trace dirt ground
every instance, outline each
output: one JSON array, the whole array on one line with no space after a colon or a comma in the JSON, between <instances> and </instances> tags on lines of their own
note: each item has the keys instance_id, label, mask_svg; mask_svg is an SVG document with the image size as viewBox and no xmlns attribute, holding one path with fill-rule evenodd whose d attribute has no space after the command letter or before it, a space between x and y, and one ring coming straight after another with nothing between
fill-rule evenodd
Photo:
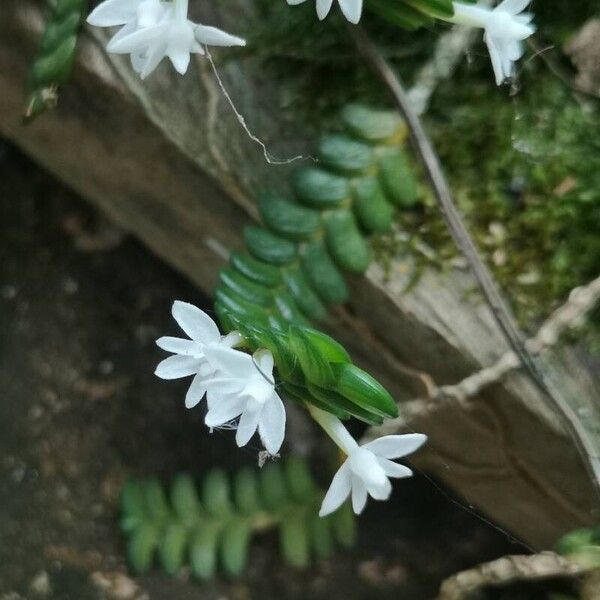
<instances>
[{"instance_id":1,"label":"dirt ground","mask_svg":"<svg viewBox=\"0 0 600 600\"><path fill-rule=\"evenodd\" d=\"M130 238L108 224L80 200L8 145L0 145L0 538L0 600L47 598L77 600L112 598L192 599L311 598L345 599L396 598L421 600L435 597L441 580L454 572L507 553L523 551L502 533L453 500L423 476L400 482L388 504L371 504L359 522L359 540L356 548L300 572L285 566L278 556L276 535L265 534L253 544L248 572L236 582L223 579L200 585L183 576L175 580L156 570L149 576L134 580L128 572L118 522L118 499L121 483L128 474L155 474L166 480L182 470L198 476L216 464L231 471L240 465L256 463L256 453L237 451L231 434L210 435L202 423L202 410L186 411L182 404L186 382L162 382L153 376L153 368L163 354L153 343L160 334L176 332L168 309L175 298L209 306L191 285Z\"/></svg>"}]
</instances>

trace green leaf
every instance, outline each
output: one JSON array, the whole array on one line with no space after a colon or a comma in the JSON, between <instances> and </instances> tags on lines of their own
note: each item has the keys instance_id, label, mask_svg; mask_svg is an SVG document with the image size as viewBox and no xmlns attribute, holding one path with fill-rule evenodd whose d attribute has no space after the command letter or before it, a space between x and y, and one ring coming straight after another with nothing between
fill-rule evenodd
<instances>
[{"instance_id":1,"label":"green leaf","mask_svg":"<svg viewBox=\"0 0 600 600\"><path fill-rule=\"evenodd\" d=\"M350 363L351 359L348 353L344 347L334 339L322 332L318 330L310 328L304 328L303 331L304 336L307 337L311 345L318 349L318 350L329 363Z\"/></svg>"},{"instance_id":2,"label":"green leaf","mask_svg":"<svg viewBox=\"0 0 600 600\"><path fill-rule=\"evenodd\" d=\"M350 400L336 391L329 389L325 389L309 383L308 386L311 396L310 400L313 404L315 398L320 401L327 411L333 413L333 409L342 410L353 417L371 425L379 425L384 421L378 412Z\"/></svg>"},{"instance_id":3,"label":"green leaf","mask_svg":"<svg viewBox=\"0 0 600 600\"><path fill-rule=\"evenodd\" d=\"M287 499L287 492L284 478L280 466L276 463L270 463L262 468L260 472L260 491L263 502L266 508L271 510L275 510L281 507Z\"/></svg>"},{"instance_id":4,"label":"green leaf","mask_svg":"<svg viewBox=\"0 0 600 600\"><path fill-rule=\"evenodd\" d=\"M76 34L72 34L61 42L59 46L51 52L44 55L36 60L31 69L31 79L37 86L64 83L68 78L70 74L74 58L74 53L77 40Z\"/></svg>"},{"instance_id":5,"label":"green leaf","mask_svg":"<svg viewBox=\"0 0 600 600\"><path fill-rule=\"evenodd\" d=\"M270 307L273 303L271 291L266 287L248 280L248 279L236 271L230 268L223 268L219 274L219 280L221 284L245 300L263 307Z\"/></svg>"},{"instance_id":6,"label":"green leaf","mask_svg":"<svg viewBox=\"0 0 600 600\"><path fill-rule=\"evenodd\" d=\"M144 483L144 496L148 514L153 518L158 520L168 517L170 512L165 493L163 487L156 478L151 478Z\"/></svg>"},{"instance_id":7,"label":"green leaf","mask_svg":"<svg viewBox=\"0 0 600 600\"><path fill-rule=\"evenodd\" d=\"M320 351L319 347L313 344L310 338L304 334L304 330L300 327L292 326L289 331L289 343L292 350L299 360L303 373L308 381L321 386L329 386L333 384L334 380L334 374L330 365Z\"/></svg>"},{"instance_id":8,"label":"green leaf","mask_svg":"<svg viewBox=\"0 0 600 600\"><path fill-rule=\"evenodd\" d=\"M396 112L392 111L375 110L360 104L351 104L344 107L342 111L342 119L346 127L356 136L370 142L382 142L405 135L406 128L402 120Z\"/></svg>"},{"instance_id":9,"label":"green leaf","mask_svg":"<svg viewBox=\"0 0 600 600\"><path fill-rule=\"evenodd\" d=\"M305 315L310 319L318 321L326 318L327 314L327 310L317 295L313 290L304 272L296 268L285 271L283 275L286 284L296 303Z\"/></svg>"},{"instance_id":10,"label":"green leaf","mask_svg":"<svg viewBox=\"0 0 600 600\"><path fill-rule=\"evenodd\" d=\"M229 481L224 471L220 469L212 469L204 479L203 492L203 502L204 506L209 513L214 516L221 517L229 515L232 510L230 495Z\"/></svg>"},{"instance_id":11,"label":"green leaf","mask_svg":"<svg viewBox=\"0 0 600 600\"><path fill-rule=\"evenodd\" d=\"M130 535L127 547L128 560L133 570L138 574L146 573L150 568L152 564L155 549L157 548L159 536L157 528L152 524L142 524Z\"/></svg>"},{"instance_id":12,"label":"green leaf","mask_svg":"<svg viewBox=\"0 0 600 600\"><path fill-rule=\"evenodd\" d=\"M373 161L373 151L371 147L345 135L335 134L322 137L319 146L319 157L322 163L334 170L352 174L363 172L369 168Z\"/></svg>"},{"instance_id":13,"label":"green leaf","mask_svg":"<svg viewBox=\"0 0 600 600\"><path fill-rule=\"evenodd\" d=\"M411 208L420 203L418 185L406 155L402 150L396 148L388 150L382 154L379 162L381 181L384 188L391 201L403 208Z\"/></svg>"},{"instance_id":14,"label":"green leaf","mask_svg":"<svg viewBox=\"0 0 600 600\"><path fill-rule=\"evenodd\" d=\"M367 410L378 414L383 417L389 417L393 418L398 416L398 409L396 404L387 390L376 380L366 372L351 364L334 364L332 366L336 379L335 390L354 403Z\"/></svg>"},{"instance_id":15,"label":"green leaf","mask_svg":"<svg viewBox=\"0 0 600 600\"><path fill-rule=\"evenodd\" d=\"M190 551L190 565L193 576L202 580L208 580L213 578L216 570L217 548L218 535L217 530L212 527L202 527L193 533L191 540Z\"/></svg>"},{"instance_id":16,"label":"green leaf","mask_svg":"<svg viewBox=\"0 0 600 600\"><path fill-rule=\"evenodd\" d=\"M309 533L305 523L301 515L296 513L291 513L282 520L280 530L280 546L282 553L289 564L298 568L306 567L309 561Z\"/></svg>"},{"instance_id":17,"label":"green leaf","mask_svg":"<svg viewBox=\"0 0 600 600\"><path fill-rule=\"evenodd\" d=\"M333 531L338 542L341 546L348 548L354 545L356 538L356 520L351 508L350 502L345 502L340 508L327 518L331 521Z\"/></svg>"},{"instance_id":18,"label":"green leaf","mask_svg":"<svg viewBox=\"0 0 600 600\"><path fill-rule=\"evenodd\" d=\"M281 282L281 273L277 268L270 264L258 260L246 254L242 254L233 252L230 258L231 265L240 273L254 282L271 288L278 286Z\"/></svg>"},{"instance_id":19,"label":"green leaf","mask_svg":"<svg viewBox=\"0 0 600 600\"><path fill-rule=\"evenodd\" d=\"M234 494L235 502L241 513L245 515L250 515L260 510L261 506L259 491L258 480L255 471L247 467L239 471L236 475L234 481Z\"/></svg>"},{"instance_id":20,"label":"green leaf","mask_svg":"<svg viewBox=\"0 0 600 600\"><path fill-rule=\"evenodd\" d=\"M192 477L186 474L179 474L174 478L171 488L171 503L175 513L182 522L188 524L196 522L202 513L195 484Z\"/></svg>"},{"instance_id":21,"label":"green leaf","mask_svg":"<svg viewBox=\"0 0 600 600\"><path fill-rule=\"evenodd\" d=\"M302 457L292 455L286 462L284 467L287 486L293 498L300 502L304 502L309 501L314 498L317 491L317 487L306 462Z\"/></svg>"},{"instance_id":22,"label":"green leaf","mask_svg":"<svg viewBox=\"0 0 600 600\"><path fill-rule=\"evenodd\" d=\"M141 518L145 517L146 513L146 506L143 486L139 481L129 478L124 485L121 496L121 504L122 512L127 516L131 516Z\"/></svg>"},{"instance_id":23,"label":"green leaf","mask_svg":"<svg viewBox=\"0 0 600 600\"><path fill-rule=\"evenodd\" d=\"M346 270L356 274L362 274L368 267L370 260L370 253L366 243L356 225L352 212L346 209L328 212L325 218L325 224L327 247L336 264Z\"/></svg>"},{"instance_id":24,"label":"green leaf","mask_svg":"<svg viewBox=\"0 0 600 600\"><path fill-rule=\"evenodd\" d=\"M303 240L311 237L320 229L320 214L316 211L282 199L270 196L263 196L259 201L259 210L265 224L271 229L285 237L297 240Z\"/></svg>"},{"instance_id":25,"label":"green leaf","mask_svg":"<svg viewBox=\"0 0 600 600\"><path fill-rule=\"evenodd\" d=\"M319 208L333 208L338 206L349 197L349 184L346 178L332 174L325 170L314 167L304 167L294 172L291 182L294 191L299 199L303 202L311 206Z\"/></svg>"},{"instance_id":26,"label":"green leaf","mask_svg":"<svg viewBox=\"0 0 600 600\"><path fill-rule=\"evenodd\" d=\"M579 551L584 547L594 543L594 531L590 528L579 528L568 533L559 539L556 545L556 552L562 555L567 556Z\"/></svg>"},{"instance_id":27,"label":"green leaf","mask_svg":"<svg viewBox=\"0 0 600 600\"><path fill-rule=\"evenodd\" d=\"M333 552L333 540L331 530L331 523L330 519L318 517L318 514L314 514L309 522L311 543L315 556L319 559L325 559L330 557Z\"/></svg>"},{"instance_id":28,"label":"green leaf","mask_svg":"<svg viewBox=\"0 0 600 600\"><path fill-rule=\"evenodd\" d=\"M296 246L294 243L277 236L264 229L255 227L247 227L244 232L246 244L249 250L253 256L260 260L277 265L283 265L293 261L296 255Z\"/></svg>"},{"instance_id":29,"label":"green leaf","mask_svg":"<svg viewBox=\"0 0 600 600\"><path fill-rule=\"evenodd\" d=\"M303 246L302 251L302 266L311 284L320 297L325 303L332 304L340 304L347 301L349 293L343 277L331 259L322 242L314 242Z\"/></svg>"},{"instance_id":30,"label":"green leaf","mask_svg":"<svg viewBox=\"0 0 600 600\"><path fill-rule=\"evenodd\" d=\"M232 313L231 317L240 318L266 327L268 326L272 315L260 310L260 307L249 302L228 288L219 287L215 291L215 309L220 316L228 312Z\"/></svg>"},{"instance_id":31,"label":"green leaf","mask_svg":"<svg viewBox=\"0 0 600 600\"><path fill-rule=\"evenodd\" d=\"M296 303L292 295L286 292L282 291L275 294L273 299L277 308L286 321L293 322L300 324L306 325L310 324Z\"/></svg>"},{"instance_id":32,"label":"green leaf","mask_svg":"<svg viewBox=\"0 0 600 600\"><path fill-rule=\"evenodd\" d=\"M385 233L390 231L392 227L394 210L387 200L379 182L373 177L366 177L357 181L353 189L354 200L353 207L358 219L364 228L371 232L378 233Z\"/></svg>"},{"instance_id":33,"label":"green leaf","mask_svg":"<svg viewBox=\"0 0 600 600\"><path fill-rule=\"evenodd\" d=\"M245 520L239 519L235 519L228 524L223 532L221 543L221 557L223 566L226 573L230 576L234 577L239 575L244 569L246 565L248 552L248 547L251 531L249 523Z\"/></svg>"},{"instance_id":34,"label":"green leaf","mask_svg":"<svg viewBox=\"0 0 600 600\"><path fill-rule=\"evenodd\" d=\"M50 22L46 28L41 43L41 50L45 53L53 50L61 44L62 40L76 32L79 27L81 21L81 17L80 13L76 11L66 15L64 19Z\"/></svg>"},{"instance_id":35,"label":"green leaf","mask_svg":"<svg viewBox=\"0 0 600 600\"><path fill-rule=\"evenodd\" d=\"M169 524L165 530L159 546L159 554L163 568L167 574L176 575L180 570L183 565L184 555L187 539L187 529L180 523L174 522Z\"/></svg>"}]
</instances>

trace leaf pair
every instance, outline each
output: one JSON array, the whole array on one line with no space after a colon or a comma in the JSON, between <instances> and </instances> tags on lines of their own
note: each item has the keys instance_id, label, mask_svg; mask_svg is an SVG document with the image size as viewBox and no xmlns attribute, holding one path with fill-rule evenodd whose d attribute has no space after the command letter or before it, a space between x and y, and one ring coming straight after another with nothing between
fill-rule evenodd
<instances>
[{"instance_id":1,"label":"leaf pair","mask_svg":"<svg viewBox=\"0 0 600 600\"><path fill-rule=\"evenodd\" d=\"M129 561L136 573L147 573L157 556L165 573L176 575L188 563L193 576L205 580L215 576L218 566L229 576L239 575L246 567L252 535L268 529L279 528L280 546L283 556L289 564L300 567L307 566L311 557L326 558L333 552L335 542L346 547L352 545L355 535L354 516L347 505L326 519L318 518L318 510L324 494L316 485L306 464L302 459L292 457L281 467L273 462L259 471L247 468L238 472L231 481L222 471L215 469L206 476L200 493L193 479L187 475L179 475L171 483L168 499L163 487L156 479L128 481L123 490L121 527L128 537L127 546Z\"/></svg>"}]
</instances>

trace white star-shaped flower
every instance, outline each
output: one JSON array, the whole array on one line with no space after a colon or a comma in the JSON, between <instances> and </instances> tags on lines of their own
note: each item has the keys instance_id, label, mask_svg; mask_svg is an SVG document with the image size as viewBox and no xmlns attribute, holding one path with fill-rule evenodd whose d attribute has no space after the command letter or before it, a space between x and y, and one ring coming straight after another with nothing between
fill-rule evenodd
<instances>
[{"instance_id":1,"label":"white star-shaped flower","mask_svg":"<svg viewBox=\"0 0 600 600\"><path fill-rule=\"evenodd\" d=\"M172 2L162 2L158 0L106 0L91 13L87 21L94 25L103 26L123 25L122 29L112 38L107 46L109 52L131 55L132 65L143 79L154 71L163 58L168 57L176 70L182 75L187 71L191 53L204 54L203 45L228 46L244 46L246 41L214 27L197 24L188 19L188 0L172 0Z\"/></svg>"},{"instance_id":2,"label":"white star-shaped flower","mask_svg":"<svg viewBox=\"0 0 600 600\"><path fill-rule=\"evenodd\" d=\"M534 33L536 28L531 22L533 18L532 13L523 13L532 0L503 0L499 5L492 9L484 6L453 2L454 16L451 21L457 23L485 29L484 40L487 45L496 79L496 83L500 85L507 79L514 77L515 71L515 61L519 60L524 54L523 41Z\"/></svg>"},{"instance_id":3,"label":"white star-shaped flower","mask_svg":"<svg viewBox=\"0 0 600 600\"><path fill-rule=\"evenodd\" d=\"M235 331L223 337L216 324L210 316L200 309L191 304L175 300L172 307L172 315L183 331L188 335L190 339L180 338L167 336L159 338L156 342L159 347L174 354L160 362L155 371L156 375L163 379L175 379L195 375L186 395L185 404L187 408L192 408L198 404L207 391L207 382L215 375L215 370L205 357L207 347L221 347L229 349L239 344L242 339L241 335Z\"/></svg>"},{"instance_id":4,"label":"white star-shaped flower","mask_svg":"<svg viewBox=\"0 0 600 600\"><path fill-rule=\"evenodd\" d=\"M343 14L348 21L356 25L360 21L362 10L363 0L338 0L340 8ZM316 9L319 20L323 20L329 13L333 3L333 0L316 0ZM288 5L297 5L302 3L306 0L287 0Z\"/></svg>"},{"instance_id":5,"label":"white star-shaped flower","mask_svg":"<svg viewBox=\"0 0 600 600\"><path fill-rule=\"evenodd\" d=\"M387 500L392 490L389 478L403 478L412 476L412 471L406 466L396 463L391 460L403 457L416 451L428 438L422 434L391 435L382 437L361 446L354 440L339 419L332 415L314 407L309 407L311 414L346 455L347 458L334 476L331 484L323 500L319 513L323 517L337 510L350 495L353 509L356 514L360 514L364 508L369 495L377 500Z\"/></svg>"},{"instance_id":6,"label":"white star-shaped flower","mask_svg":"<svg viewBox=\"0 0 600 600\"><path fill-rule=\"evenodd\" d=\"M253 356L221 346L212 345L206 348L206 358L216 373L214 378L208 382L208 391L207 398L209 409L204 422L209 427L220 427L239 417L236 434L236 442L239 447L246 445L257 430L266 449L271 454L277 454L284 439L286 417L284 405L276 391L272 373L274 365L273 356L267 349L256 351Z\"/></svg>"}]
</instances>

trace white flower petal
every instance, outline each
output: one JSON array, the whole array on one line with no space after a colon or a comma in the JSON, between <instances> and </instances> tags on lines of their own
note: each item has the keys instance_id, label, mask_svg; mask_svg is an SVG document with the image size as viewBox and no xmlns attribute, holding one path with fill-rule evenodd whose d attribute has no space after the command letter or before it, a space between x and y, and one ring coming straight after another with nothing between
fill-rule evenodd
<instances>
[{"instance_id":1,"label":"white flower petal","mask_svg":"<svg viewBox=\"0 0 600 600\"><path fill-rule=\"evenodd\" d=\"M272 376L274 365L274 359L272 354L269 350L265 349L260 349L253 354L253 359L261 375L267 380L272 381Z\"/></svg>"},{"instance_id":2,"label":"white flower petal","mask_svg":"<svg viewBox=\"0 0 600 600\"><path fill-rule=\"evenodd\" d=\"M168 336L164 336L155 341L157 346L166 351L183 355L192 355L194 349L198 349L196 343L191 340ZM197 359L201 357L201 355L196 355Z\"/></svg>"},{"instance_id":3,"label":"white flower petal","mask_svg":"<svg viewBox=\"0 0 600 600\"><path fill-rule=\"evenodd\" d=\"M202 373L198 373L194 378L186 394L185 401L185 406L189 409L194 407L201 401L207 390L206 377Z\"/></svg>"},{"instance_id":4,"label":"white flower petal","mask_svg":"<svg viewBox=\"0 0 600 600\"><path fill-rule=\"evenodd\" d=\"M267 451L272 455L277 454L283 442L285 431L286 415L283 403L277 394L273 393L273 395L265 404L260 412L259 427L259 431L261 439Z\"/></svg>"},{"instance_id":5,"label":"white flower petal","mask_svg":"<svg viewBox=\"0 0 600 600\"><path fill-rule=\"evenodd\" d=\"M319 513L319 517L323 517L334 512L344 503L351 491L351 473L347 463L344 463L336 473L333 478L329 488L322 502Z\"/></svg>"},{"instance_id":6,"label":"white flower petal","mask_svg":"<svg viewBox=\"0 0 600 600\"><path fill-rule=\"evenodd\" d=\"M203 45L227 47L238 46L246 46L246 40L230 34L215 27L200 25L196 25L194 31L195 38L198 42Z\"/></svg>"},{"instance_id":7,"label":"white flower petal","mask_svg":"<svg viewBox=\"0 0 600 600\"><path fill-rule=\"evenodd\" d=\"M163 379L176 379L196 374L200 368L202 360L189 356L175 355L167 358L160 362L155 371L155 375Z\"/></svg>"},{"instance_id":8,"label":"white flower petal","mask_svg":"<svg viewBox=\"0 0 600 600\"><path fill-rule=\"evenodd\" d=\"M383 469L387 477L404 478L412 476L413 473L411 469L403 465L394 462L388 459L384 458L378 458L378 462Z\"/></svg>"},{"instance_id":9,"label":"white flower petal","mask_svg":"<svg viewBox=\"0 0 600 600\"><path fill-rule=\"evenodd\" d=\"M123 25L135 19L137 8L142 0L105 0L94 9L87 18L87 22L92 25L100 27L108 27L112 26Z\"/></svg>"},{"instance_id":10,"label":"white flower petal","mask_svg":"<svg viewBox=\"0 0 600 600\"><path fill-rule=\"evenodd\" d=\"M499 52L491 37L487 35L484 35L484 39L488 48L497 85L501 85L506 78L502 65L502 60Z\"/></svg>"},{"instance_id":11,"label":"white flower petal","mask_svg":"<svg viewBox=\"0 0 600 600\"><path fill-rule=\"evenodd\" d=\"M298 5L306 1L307 0L287 0L288 5Z\"/></svg>"},{"instance_id":12,"label":"white flower petal","mask_svg":"<svg viewBox=\"0 0 600 600\"><path fill-rule=\"evenodd\" d=\"M157 67L165 56L166 47L166 43L157 43L147 51L147 57L143 66L140 72L141 79L144 79L152 73Z\"/></svg>"},{"instance_id":13,"label":"white flower petal","mask_svg":"<svg viewBox=\"0 0 600 600\"><path fill-rule=\"evenodd\" d=\"M260 409L256 410L246 410L242 413L236 433L236 442L239 447L245 446L255 433L258 427L260 415Z\"/></svg>"},{"instance_id":14,"label":"white flower petal","mask_svg":"<svg viewBox=\"0 0 600 600\"><path fill-rule=\"evenodd\" d=\"M329 12L331 8L333 0L316 0L316 9L319 20L323 20Z\"/></svg>"},{"instance_id":15,"label":"white flower petal","mask_svg":"<svg viewBox=\"0 0 600 600\"><path fill-rule=\"evenodd\" d=\"M364 448L369 450L379 457L391 459L405 456L414 452L427 441L427 436L423 434L415 433L414 434L394 435L390 435L379 438L362 446Z\"/></svg>"},{"instance_id":16,"label":"white flower petal","mask_svg":"<svg viewBox=\"0 0 600 600\"><path fill-rule=\"evenodd\" d=\"M247 402L239 397L231 397L227 399L214 404L210 407L205 418L205 424L209 427L219 427L231 421L239 416L243 411Z\"/></svg>"},{"instance_id":17,"label":"white flower petal","mask_svg":"<svg viewBox=\"0 0 600 600\"><path fill-rule=\"evenodd\" d=\"M339 0L340 8L343 14L350 23L356 24L360 21L362 10L363 0Z\"/></svg>"},{"instance_id":18,"label":"white flower petal","mask_svg":"<svg viewBox=\"0 0 600 600\"><path fill-rule=\"evenodd\" d=\"M353 510L355 514L360 514L363 510L366 504L367 500L367 490L365 485L363 481L355 476L351 476L352 498L352 504Z\"/></svg>"},{"instance_id":19,"label":"white flower petal","mask_svg":"<svg viewBox=\"0 0 600 600\"><path fill-rule=\"evenodd\" d=\"M244 339L242 335L237 331L233 331L224 336L221 340L221 344L227 347L233 348L241 344Z\"/></svg>"},{"instance_id":20,"label":"white flower petal","mask_svg":"<svg viewBox=\"0 0 600 600\"><path fill-rule=\"evenodd\" d=\"M113 37L107 45L107 51L114 53L126 53L139 52L145 50L152 44L163 37L165 26L161 24L155 26L142 29L137 29L131 33L120 37L116 39Z\"/></svg>"},{"instance_id":21,"label":"white flower petal","mask_svg":"<svg viewBox=\"0 0 600 600\"><path fill-rule=\"evenodd\" d=\"M384 501L388 499L392 491L392 486L390 481L386 477L385 481L378 485L371 484L367 486L367 490L369 494L376 500Z\"/></svg>"},{"instance_id":22,"label":"white flower petal","mask_svg":"<svg viewBox=\"0 0 600 600\"><path fill-rule=\"evenodd\" d=\"M499 5L495 7L495 10L502 10L507 12L512 15L516 15L520 13L530 4L532 0L503 0Z\"/></svg>"},{"instance_id":23,"label":"white flower petal","mask_svg":"<svg viewBox=\"0 0 600 600\"><path fill-rule=\"evenodd\" d=\"M221 338L219 330L213 319L206 313L194 305L180 301L175 301L172 307L172 312L173 316L181 328L191 339L205 343L209 343L218 342Z\"/></svg>"},{"instance_id":24,"label":"white flower petal","mask_svg":"<svg viewBox=\"0 0 600 600\"><path fill-rule=\"evenodd\" d=\"M209 344L204 349L206 360L217 370L226 375L244 379L250 379L256 372L256 368L251 356L243 352L215 344Z\"/></svg>"}]
</instances>

